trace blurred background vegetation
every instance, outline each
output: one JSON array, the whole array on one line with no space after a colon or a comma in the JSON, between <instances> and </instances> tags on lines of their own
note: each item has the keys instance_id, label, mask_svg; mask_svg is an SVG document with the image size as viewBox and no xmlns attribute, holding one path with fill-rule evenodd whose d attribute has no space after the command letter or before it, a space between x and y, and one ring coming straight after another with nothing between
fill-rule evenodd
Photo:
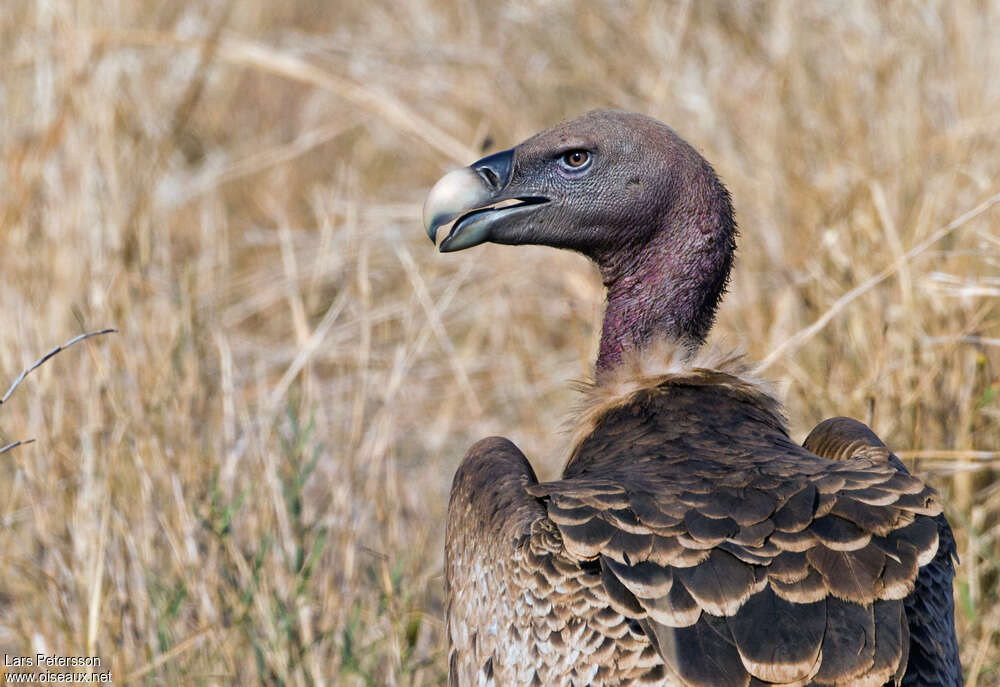
<instances>
[{"instance_id":1,"label":"blurred background vegetation","mask_svg":"<svg viewBox=\"0 0 1000 687\"><path fill-rule=\"evenodd\" d=\"M444 257L429 246L418 219L424 193L443 172L594 107L640 110L672 125L709 159L732 191L742 231L738 265L714 337L746 348L776 383L798 439L825 416L845 414L865 420L948 500L962 561L956 580L957 616L969 685L1000 685L1000 605L997 601L1000 433L1000 120L1000 2L963 0L885 3L675 2L424 0L352 2L4 0L0 25L0 386L48 348L86 330L115 325L121 333L80 343L33 374L0 410L0 442L39 439L0 456L0 652L100 656L119 684L441 685L444 680L442 533L451 475L468 445L487 434L506 434L527 451L544 479L557 476L568 440L562 428L575 396L569 381L590 374L603 298L597 272L581 257L546 249L488 246Z\"/></svg>"}]
</instances>

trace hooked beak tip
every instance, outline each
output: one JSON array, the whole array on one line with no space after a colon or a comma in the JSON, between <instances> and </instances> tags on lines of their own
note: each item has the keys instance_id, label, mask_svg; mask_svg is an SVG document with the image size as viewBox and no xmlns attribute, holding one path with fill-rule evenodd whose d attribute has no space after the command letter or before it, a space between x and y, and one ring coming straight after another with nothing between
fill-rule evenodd
<instances>
[{"instance_id":1,"label":"hooked beak tip","mask_svg":"<svg viewBox=\"0 0 1000 687\"><path fill-rule=\"evenodd\" d=\"M449 172L435 184L428 195L423 207L423 221L425 230L431 242L437 244L436 235L440 228L463 214L489 202L493 194L491 189L487 188L481 176L473 168L466 167Z\"/></svg>"},{"instance_id":2,"label":"hooked beak tip","mask_svg":"<svg viewBox=\"0 0 1000 687\"><path fill-rule=\"evenodd\" d=\"M426 233L430 241L433 245L437 245L436 235L438 230L442 225L447 223L447 221L439 217L433 217L430 222L424 220Z\"/></svg>"}]
</instances>

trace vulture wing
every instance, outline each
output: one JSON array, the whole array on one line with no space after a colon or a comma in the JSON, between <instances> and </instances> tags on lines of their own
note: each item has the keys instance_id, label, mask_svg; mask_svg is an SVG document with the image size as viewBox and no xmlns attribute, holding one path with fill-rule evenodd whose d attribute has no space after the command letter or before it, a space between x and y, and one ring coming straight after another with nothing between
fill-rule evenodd
<instances>
[{"instance_id":1,"label":"vulture wing","mask_svg":"<svg viewBox=\"0 0 1000 687\"><path fill-rule=\"evenodd\" d=\"M579 561L566 554L558 528L548 517L544 501L528 493L539 485L529 463L519 449L507 439L492 436L477 443L469 451L456 473L450 498L446 537L446 583L448 588L449 686L460 687L495 685L577 686L663 684L663 663L638 623L610 608L599 565ZM592 486L579 493L603 494L607 489ZM633 681L646 676L646 682Z\"/></svg>"},{"instance_id":2,"label":"vulture wing","mask_svg":"<svg viewBox=\"0 0 1000 687\"><path fill-rule=\"evenodd\" d=\"M932 490L880 454L833 460L816 455L789 440L773 400L733 377L703 370L635 392L596 418L592 431L576 447L561 481L528 486L528 492L542 500L560 536L565 558L600 572L602 589L613 612L639 623L675 683L689 687L746 687L750 685L881 685L902 679L910 643L905 602L913 593L920 568L932 562L938 549L940 507Z\"/></svg>"},{"instance_id":3,"label":"vulture wing","mask_svg":"<svg viewBox=\"0 0 1000 687\"><path fill-rule=\"evenodd\" d=\"M518 594L513 587L526 555L530 555L532 531L545 521L545 511L540 501L527 493L526 488L538 483L533 470L521 451L510 441L501 437L491 437L477 442L466 455L454 477L449 504L446 531L446 583L448 599L449 686L495 685L494 661L503 657L506 646L517 639L506 634L506 628L517 626ZM500 660L496 667L502 684L507 681L528 685L523 675L504 675L508 661Z\"/></svg>"},{"instance_id":4,"label":"vulture wing","mask_svg":"<svg viewBox=\"0 0 1000 687\"><path fill-rule=\"evenodd\" d=\"M914 591L904 599L904 608L908 623L910 638L908 666L902 682L904 687L951 687L963 684L954 624L954 607L952 584L957 557L954 536L944 514L935 517L939 540L938 550L933 560L919 570ZM866 425L852 419L839 417L827 420L817 426L804 441L805 448L821 456L836 460L849 460L855 457L869 457L887 461L903 472L907 472L904 465Z\"/></svg>"}]
</instances>

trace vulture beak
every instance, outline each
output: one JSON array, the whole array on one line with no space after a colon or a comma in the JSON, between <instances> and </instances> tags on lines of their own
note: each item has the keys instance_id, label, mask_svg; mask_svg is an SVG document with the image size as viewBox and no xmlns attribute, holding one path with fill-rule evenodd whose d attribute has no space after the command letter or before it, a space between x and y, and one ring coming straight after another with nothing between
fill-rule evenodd
<instances>
[{"instance_id":1,"label":"vulture beak","mask_svg":"<svg viewBox=\"0 0 1000 687\"><path fill-rule=\"evenodd\" d=\"M447 237L441 242L439 250L443 252L452 252L475 246L493 239L493 230L501 220L508 220L523 213L523 208L547 202L546 198L511 196L507 192L513 169L514 153L512 149L490 155L467 167L450 172L439 180L430 191L423 208L423 222L428 235L432 242L436 242L437 231L444 225L458 218ZM508 200L521 200L518 204L499 207L493 205Z\"/></svg>"}]
</instances>

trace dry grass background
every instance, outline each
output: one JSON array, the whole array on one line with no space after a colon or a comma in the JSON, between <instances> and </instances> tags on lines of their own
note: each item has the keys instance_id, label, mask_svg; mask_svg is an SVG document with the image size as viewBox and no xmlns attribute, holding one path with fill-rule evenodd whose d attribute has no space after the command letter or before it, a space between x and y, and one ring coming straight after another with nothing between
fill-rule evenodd
<instances>
[{"instance_id":1,"label":"dry grass background","mask_svg":"<svg viewBox=\"0 0 1000 687\"><path fill-rule=\"evenodd\" d=\"M32 375L0 411L0 444L35 436L37 442L0 455L0 652L99 655L120 684L440 685L444 679L442 533L450 477L466 447L481 436L503 432L523 447L546 478L558 473L565 436L557 431L574 399L568 381L588 374L603 298L596 272L582 258L545 249L490 247L443 257L430 248L418 222L423 195L440 173L564 118L604 105L645 112L672 124L712 161L733 193L742 231L739 262L715 333L769 363L798 438L823 417L844 413L864 419L947 495L963 558L955 584L963 660L970 685L1000 685L999 520L1000 506L1000 206L1000 62L1000 3L960 0L888 3L562 2L244 0L240 2L4 0L0 19L0 383L53 345L85 330L115 325L121 333L80 343ZM884 279L841 302L840 297L890 268ZM809 338L794 336L818 320L826 325Z\"/></svg>"}]
</instances>

